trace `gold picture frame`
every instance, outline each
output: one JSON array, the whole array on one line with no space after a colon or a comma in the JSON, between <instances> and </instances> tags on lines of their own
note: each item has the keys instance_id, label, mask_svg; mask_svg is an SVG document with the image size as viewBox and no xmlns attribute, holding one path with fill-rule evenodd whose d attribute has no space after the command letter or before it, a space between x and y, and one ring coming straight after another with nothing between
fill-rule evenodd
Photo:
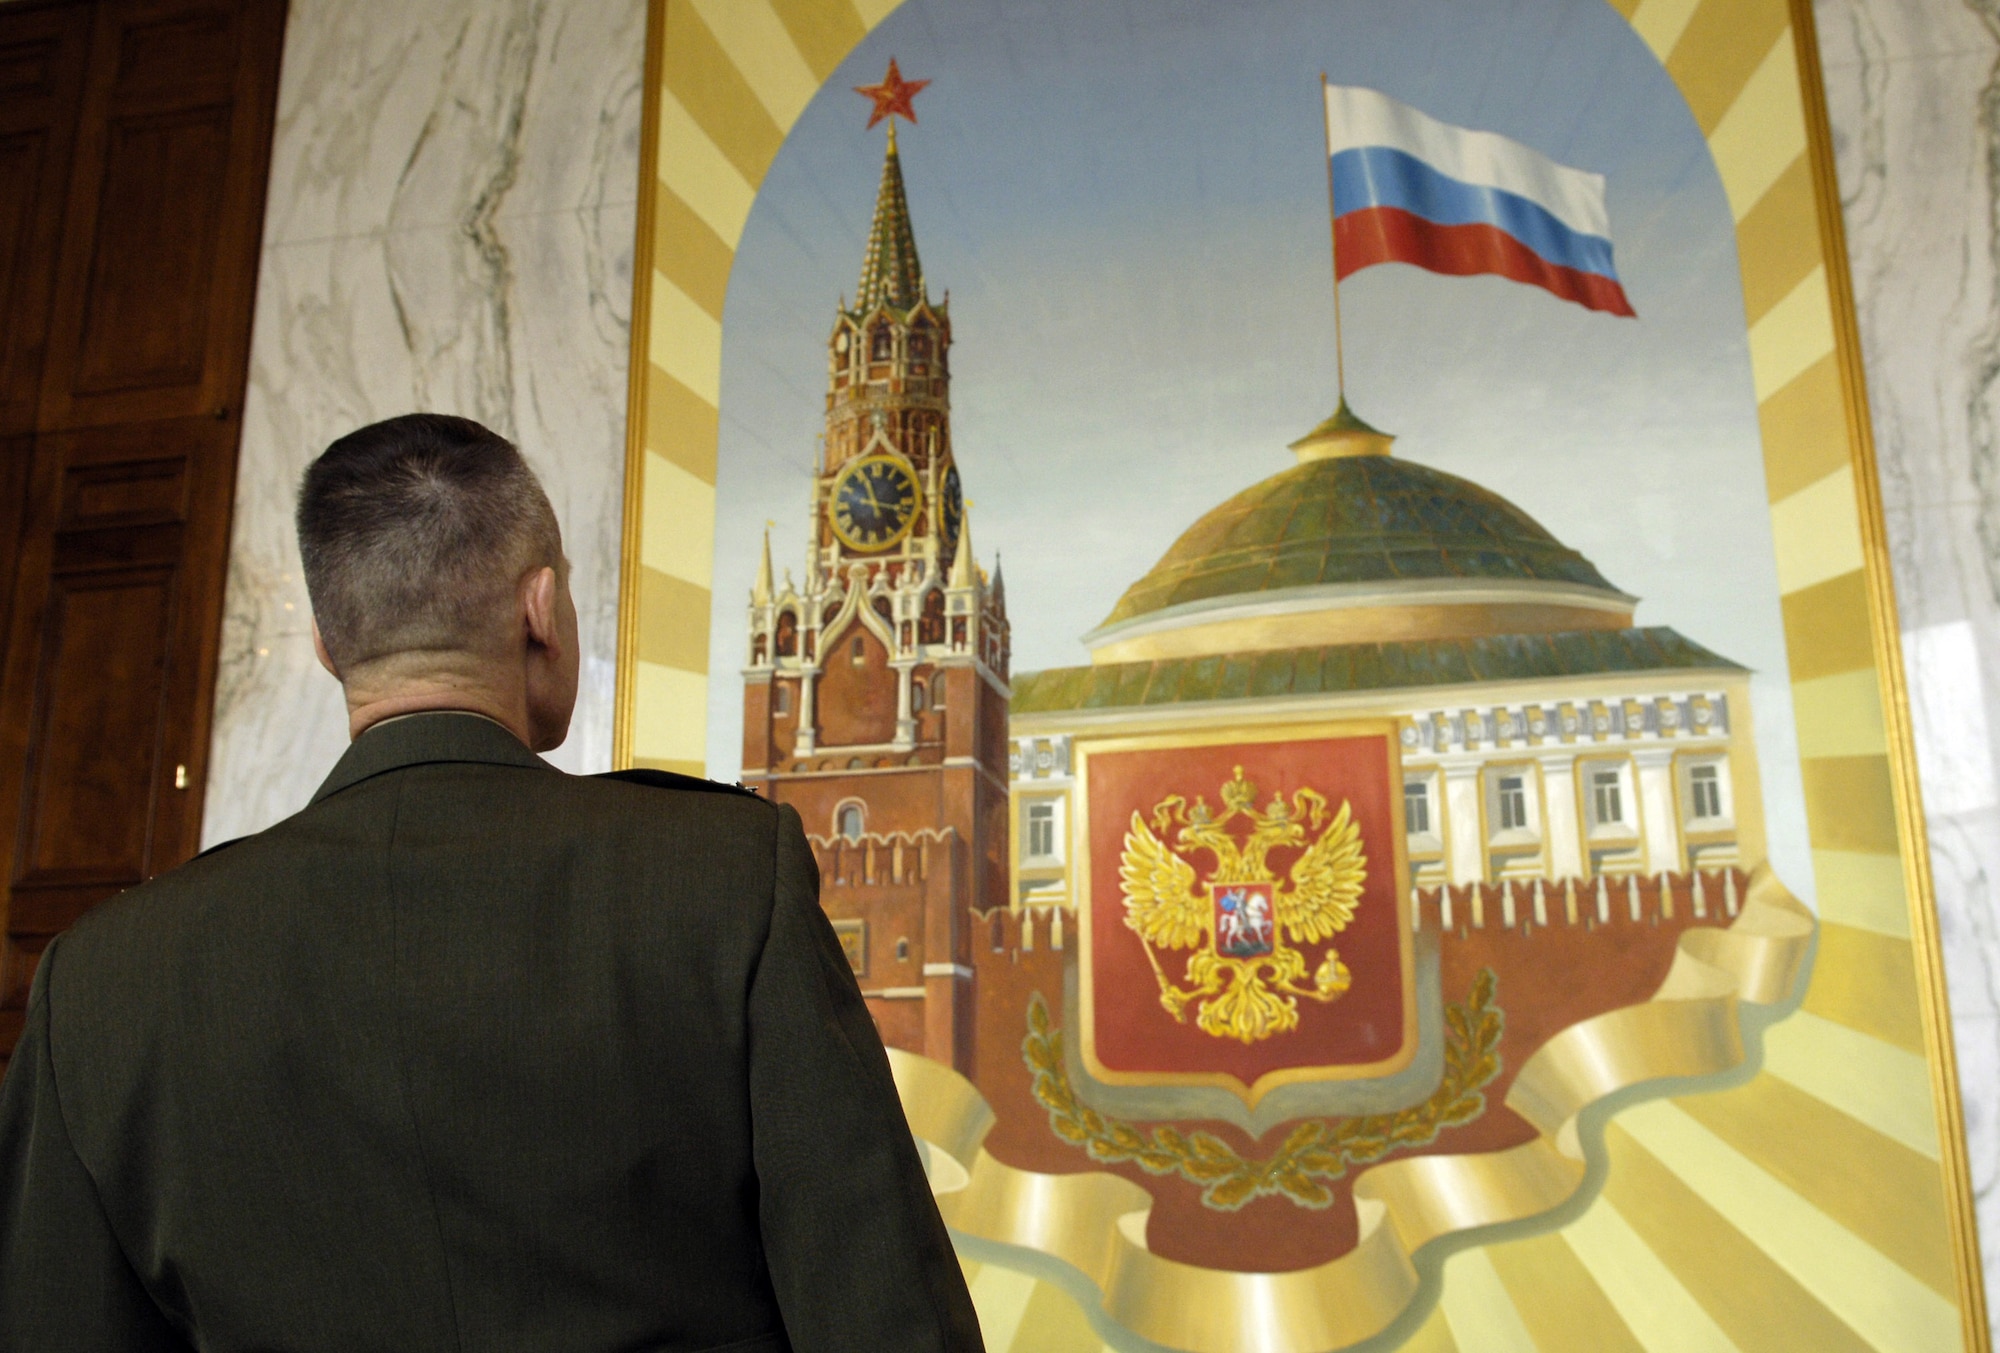
<instances>
[{"instance_id":1,"label":"gold picture frame","mask_svg":"<svg viewBox=\"0 0 2000 1353\"><path fill-rule=\"evenodd\" d=\"M1734 218L1798 726L1807 815L1826 928L1809 994L1829 1020L1923 1059L1936 1128L1938 1193L1949 1255L1949 1293L1964 1349L1990 1348L1963 1120L1888 549L1810 0L1606 0L1650 47L1687 102L1715 160ZM734 249L765 173L802 109L848 53L896 10L898 0L650 0L634 284L614 761L701 774L710 666L726 680L734 662L709 650L722 310ZM932 1095L912 1123L952 1122L953 1083L898 1061L906 1096Z\"/></svg>"}]
</instances>

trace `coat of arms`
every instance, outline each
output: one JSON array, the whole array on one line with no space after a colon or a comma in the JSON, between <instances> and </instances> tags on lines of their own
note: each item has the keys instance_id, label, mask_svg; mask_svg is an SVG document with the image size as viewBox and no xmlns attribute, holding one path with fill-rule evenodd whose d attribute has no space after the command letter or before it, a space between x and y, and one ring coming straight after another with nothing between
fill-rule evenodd
<instances>
[{"instance_id":1,"label":"coat of arms","mask_svg":"<svg viewBox=\"0 0 2000 1353\"><path fill-rule=\"evenodd\" d=\"M1220 814L1199 795L1191 807L1181 795L1169 795L1154 806L1151 826L1136 810L1131 817L1120 868L1127 926L1140 937L1158 982L1161 1004L1178 1022L1193 1003L1197 1028L1213 1036L1253 1043L1297 1028L1299 997L1327 1004L1347 993L1353 977L1331 944L1310 971L1303 947L1324 941L1345 929L1354 916L1368 877L1363 838L1347 802L1332 812L1326 797L1306 786L1257 808L1257 790L1238 766L1220 789ZM1272 849L1304 847L1283 881L1266 864ZM1179 982L1168 976L1157 950L1192 950ZM1213 863L1204 881L1192 860L1203 854ZM1249 826L1248 836L1238 839L1238 822Z\"/></svg>"}]
</instances>

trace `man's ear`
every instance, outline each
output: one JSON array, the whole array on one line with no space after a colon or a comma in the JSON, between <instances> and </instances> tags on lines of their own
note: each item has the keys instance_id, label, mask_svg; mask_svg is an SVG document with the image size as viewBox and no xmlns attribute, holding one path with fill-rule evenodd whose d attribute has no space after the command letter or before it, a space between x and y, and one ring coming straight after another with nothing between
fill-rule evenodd
<instances>
[{"instance_id":1,"label":"man's ear","mask_svg":"<svg viewBox=\"0 0 2000 1353\"><path fill-rule=\"evenodd\" d=\"M558 650L563 646L558 625L555 570L545 565L527 575L521 585L522 608L528 636L532 643L544 649Z\"/></svg>"},{"instance_id":2,"label":"man's ear","mask_svg":"<svg viewBox=\"0 0 2000 1353\"><path fill-rule=\"evenodd\" d=\"M342 679L328 651L315 617L311 626L314 651L319 664L338 681Z\"/></svg>"}]
</instances>

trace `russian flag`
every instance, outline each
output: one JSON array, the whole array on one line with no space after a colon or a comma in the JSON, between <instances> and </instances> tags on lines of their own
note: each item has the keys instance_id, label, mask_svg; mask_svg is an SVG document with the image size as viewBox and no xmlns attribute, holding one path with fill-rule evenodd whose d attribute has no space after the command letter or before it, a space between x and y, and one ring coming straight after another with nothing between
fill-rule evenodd
<instances>
[{"instance_id":1,"label":"russian flag","mask_svg":"<svg viewBox=\"0 0 2000 1353\"><path fill-rule=\"evenodd\" d=\"M1448 275L1494 274L1538 286L1589 309L1634 316L1614 269L1603 176L1558 164L1524 145L1496 134L1451 126L1371 89L1327 85L1325 91L1338 279L1380 263L1403 262Z\"/></svg>"}]
</instances>

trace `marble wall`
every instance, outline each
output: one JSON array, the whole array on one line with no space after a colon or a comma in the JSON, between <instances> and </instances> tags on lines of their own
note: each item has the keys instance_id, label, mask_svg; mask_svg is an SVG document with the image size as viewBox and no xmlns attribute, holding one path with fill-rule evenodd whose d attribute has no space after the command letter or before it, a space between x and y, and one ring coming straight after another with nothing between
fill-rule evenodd
<instances>
[{"instance_id":1,"label":"marble wall","mask_svg":"<svg viewBox=\"0 0 2000 1353\"><path fill-rule=\"evenodd\" d=\"M583 646L583 693L568 743L550 758L568 770L604 770L610 765L631 275L636 215L645 3L633 0L292 0L287 30L251 356L204 831L205 844L258 830L300 808L348 741L338 686L315 666L291 517L302 468L335 436L381 417L419 409L472 416L517 441L550 492L573 564Z\"/></svg>"},{"instance_id":2,"label":"marble wall","mask_svg":"<svg viewBox=\"0 0 2000 1353\"><path fill-rule=\"evenodd\" d=\"M1817 0L1816 10L1894 568L1991 1305L2000 1294L2000 894L2000 781L1995 734L2000 731L2000 217L2000 0Z\"/></svg>"}]
</instances>

